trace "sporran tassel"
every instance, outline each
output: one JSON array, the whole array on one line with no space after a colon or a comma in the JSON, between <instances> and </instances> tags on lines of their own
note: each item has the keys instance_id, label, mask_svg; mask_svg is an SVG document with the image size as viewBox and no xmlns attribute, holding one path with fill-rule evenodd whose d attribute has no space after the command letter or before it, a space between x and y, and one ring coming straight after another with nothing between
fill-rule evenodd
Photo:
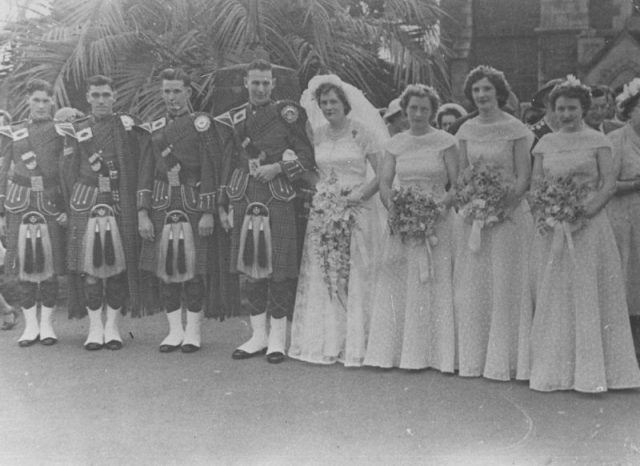
<instances>
[{"instance_id":1,"label":"sporran tassel","mask_svg":"<svg viewBox=\"0 0 640 466\"><path fill-rule=\"evenodd\" d=\"M247 230L246 240L245 244L245 248L243 252L243 263L247 266L252 266L254 259L254 251L255 245L254 247L253 228L252 221L250 221Z\"/></svg>"},{"instance_id":2,"label":"sporran tassel","mask_svg":"<svg viewBox=\"0 0 640 466\"><path fill-rule=\"evenodd\" d=\"M41 235L41 230L38 225L36 232L35 247L35 273L43 273L45 264L45 259L43 243Z\"/></svg>"},{"instance_id":3,"label":"sporran tassel","mask_svg":"<svg viewBox=\"0 0 640 466\"><path fill-rule=\"evenodd\" d=\"M93 264L95 268L100 268L103 264L103 249L99 224L96 220L95 227L93 249Z\"/></svg>"},{"instance_id":4,"label":"sporran tassel","mask_svg":"<svg viewBox=\"0 0 640 466\"><path fill-rule=\"evenodd\" d=\"M185 242L184 233L182 227L179 234L178 245L177 267L179 275L186 273L186 263Z\"/></svg>"},{"instance_id":5,"label":"sporran tassel","mask_svg":"<svg viewBox=\"0 0 640 466\"><path fill-rule=\"evenodd\" d=\"M26 274L32 274L34 269L34 265L33 248L31 230L27 227L26 234L25 246L24 257L24 262L23 269Z\"/></svg>"},{"instance_id":6,"label":"sporran tassel","mask_svg":"<svg viewBox=\"0 0 640 466\"><path fill-rule=\"evenodd\" d=\"M167 247L165 265L166 274L170 276L173 275L173 231L172 228L169 232L169 235L167 243Z\"/></svg>"},{"instance_id":7,"label":"sporran tassel","mask_svg":"<svg viewBox=\"0 0 640 466\"><path fill-rule=\"evenodd\" d=\"M264 216L261 221L259 233L258 244L258 265L263 268L267 266L267 249L266 238L264 230L264 224L265 218L264 220Z\"/></svg>"},{"instance_id":8,"label":"sporran tassel","mask_svg":"<svg viewBox=\"0 0 640 466\"><path fill-rule=\"evenodd\" d=\"M106 227L105 236L105 240L104 251L105 261L106 265L111 266L115 265L115 248L112 235L110 223L107 223Z\"/></svg>"}]
</instances>

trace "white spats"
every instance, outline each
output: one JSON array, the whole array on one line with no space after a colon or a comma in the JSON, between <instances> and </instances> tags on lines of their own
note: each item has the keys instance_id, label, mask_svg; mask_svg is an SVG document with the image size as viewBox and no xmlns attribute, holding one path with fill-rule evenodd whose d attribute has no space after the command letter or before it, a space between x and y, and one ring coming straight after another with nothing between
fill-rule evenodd
<instances>
[{"instance_id":1,"label":"white spats","mask_svg":"<svg viewBox=\"0 0 640 466\"><path fill-rule=\"evenodd\" d=\"M183 341L185 336L182 321L182 308L174 311L166 313L169 324L169 333L166 338L162 341L161 346L177 347L181 345Z\"/></svg>"},{"instance_id":2,"label":"white spats","mask_svg":"<svg viewBox=\"0 0 640 466\"><path fill-rule=\"evenodd\" d=\"M39 327L40 340L43 341L47 339L52 339L57 340L57 338L53 328L53 314L54 308L51 307L41 306L40 326Z\"/></svg>"},{"instance_id":3,"label":"white spats","mask_svg":"<svg viewBox=\"0 0 640 466\"><path fill-rule=\"evenodd\" d=\"M104 335L104 329L102 319L102 309L92 310L88 308L87 309L89 320L89 333L84 345L86 346L91 344L96 345L102 346L105 342Z\"/></svg>"},{"instance_id":4,"label":"white spats","mask_svg":"<svg viewBox=\"0 0 640 466\"><path fill-rule=\"evenodd\" d=\"M111 342L113 341L122 342L122 340L119 331L118 325L120 313L120 309L114 309L107 305L106 308L106 320L104 330L104 338L105 342Z\"/></svg>"},{"instance_id":5,"label":"white spats","mask_svg":"<svg viewBox=\"0 0 640 466\"><path fill-rule=\"evenodd\" d=\"M202 312L194 312L186 311L186 324L184 340L181 346L191 345L199 348L201 344L201 330Z\"/></svg>"},{"instance_id":6,"label":"white spats","mask_svg":"<svg viewBox=\"0 0 640 466\"><path fill-rule=\"evenodd\" d=\"M25 328L23 333L17 342L28 342L36 340L39 334L39 328L37 316L37 308L34 304L34 306L30 308L23 308L22 310L25 322Z\"/></svg>"},{"instance_id":7,"label":"white spats","mask_svg":"<svg viewBox=\"0 0 640 466\"><path fill-rule=\"evenodd\" d=\"M261 313L263 314L249 316L253 333L251 338L238 348L238 349L250 354L258 352L262 350L266 347L268 342L266 328L266 313Z\"/></svg>"},{"instance_id":8,"label":"white spats","mask_svg":"<svg viewBox=\"0 0 640 466\"><path fill-rule=\"evenodd\" d=\"M287 320L285 317L281 318L270 317L270 330L269 334L267 354L276 353L284 353L285 351L286 338Z\"/></svg>"}]
</instances>

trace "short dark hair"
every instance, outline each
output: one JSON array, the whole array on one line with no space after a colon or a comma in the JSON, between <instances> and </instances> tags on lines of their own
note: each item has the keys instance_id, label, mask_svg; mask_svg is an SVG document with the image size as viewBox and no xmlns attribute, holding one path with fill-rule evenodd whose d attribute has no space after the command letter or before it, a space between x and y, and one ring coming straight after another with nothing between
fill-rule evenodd
<instances>
[{"instance_id":1,"label":"short dark hair","mask_svg":"<svg viewBox=\"0 0 640 466\"><path fill-rule=\"evenodd\" d=\"M631 113L635 108L640 100L640 91L634 95L626 99L620 103L622 109L621 116L625 121L629 119Z\"/></svg>"},{"instance_id":2,"label":"short dark hair","mask_svg":"<svg viewBox=\"0 0 640 466\"><path fill-rule=\"evenodd\" d=\"M53 96L53 88L50 83L42 79L34 78L27 82L26 89L27 95L31 96L34 92L41 91L45 92L49 97Z\"/></svg>"},{"instance_id":3,"label":"short dark hair","mask_svg":"<svg viewBox=\"0 0 640 466\"><path fill-rule=\"evenodd\" d=\"M160 80L178 81L182 81L185 87L189 87L191 83L191 77L183 70L179 68L167 68L160 72L159 76Z\"/></svg>"},{"instance_id":4,"label":"short dark hair","mask_svg":"<svg viewBox=\"0 0 640 466\"><path fill-rule=\"evenodd\" d=\"M613 98L613 90L609 87L605 85L597 85L591 87L591 97L594 98L606 97L608 101L609 98Z\"/></svg>"},{"instance_id":5,"label":"short dark hair","mask_svg":"<svg viewBox=\"0 0 640 466\"><path fill-rule=\"evenodd\" d=\"M477 107L473 99L472 90L473 84L482 79L487 78L491 84L496 88L496 95L499 107L502 108L508 101L511 90L510 86L503 72L487 65L480 65L470 71L465 80L464 87L464 93L466 97L473 106Z\"/></svg>"},{"instance_id":6,"label":"short dark hair","mask_svg":"<svg viewBox=\"0 0 640 466\"><path fill-rule=\"evenodd\" d=\"M272 71L272 64L268 61L264 59L255 59L247 65L246 72L247 75L251 70L268 71Z\"/></svg>"},{"instance_id":7,"label":"short dark hair","mask_svg":"<svg viewBox=\"0 0 640 466\"><path fill-rule=\"evenodd\" d=\"M549 101L553 109L555 110L556 102L559 97L571 98L579 100L583 111L583 116L587 113L591 105L591 93L590 88L583 84L570 81L565 81L557 85L556 85L549 95Z\"/></svg>"},{"instance_id":8,"label":"short dark hair","mask_svg":"<svg viewBox=\"0 0 640 466\"><path fill-rule=\"evenodd\" d=\"M87 90L92 86L102 86L106 85L109 86L113 91L113 80L110 78L106 76L102 75L95 75L87 79Z\"/></svg>"},{"instance_id":9,"label":"short dark hair","mask_svg":"<svg viewBox=\"0 0 640 466\"><path fill-rule=\"evenodd\" d=\"M321 84L316 88L315 93L315 99L319 106L321 96L333 91L335 92L337 97L342 103L344 107L344 111L345 115L349 114L352 108L350 103L343 88L335 83L326 82Z\"/></svg>"},{"instance_id":10,"label":"short dark hair","mask_svg":"<svg viewBox=\"0 0 640 466\"><path fill-rule=\"evenodd\" d=\"M421 98L426 97L429 99L431 107L432 115L435 116L440 104L440 98L436 90L429 86L422 84L410 84L405 88L400 97L400 106L405 115L411 97L417 97Z\"/></svg>"}]
</instances>

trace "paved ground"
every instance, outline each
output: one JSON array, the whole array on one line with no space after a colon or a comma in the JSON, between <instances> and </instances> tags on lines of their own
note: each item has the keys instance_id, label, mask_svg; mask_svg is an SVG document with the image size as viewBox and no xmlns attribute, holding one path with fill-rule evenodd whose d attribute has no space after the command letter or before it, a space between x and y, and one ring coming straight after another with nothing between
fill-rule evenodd
<instances>
[{"instance_id":1,"label":"paved ground","mask_svg":"<svg viewBox=\"0 0 640 466\"><path fill-rule=\"evenodd\" d=\"M522 383L500 383L479 379L464 379L431 371L408 372L314 366L292 361L273 367L261 358L247 361L231 361L230 352L251 333L246 320L238 318L221 323L209 321L204 325L204 349L192 355L158 353L157 346L165 331L164 315L123 322L126 348L118 352L88 352L82 349L88 321L69 321L59 312L57 326L60 343L50 349L39 345L24 349L14 344L22 329L0 333L0 465L47 464L74 465L282 465L414 465L640 465L640 392L629 391L590 396L573 393L536 393Z\"/></svg>"}]
</instances>

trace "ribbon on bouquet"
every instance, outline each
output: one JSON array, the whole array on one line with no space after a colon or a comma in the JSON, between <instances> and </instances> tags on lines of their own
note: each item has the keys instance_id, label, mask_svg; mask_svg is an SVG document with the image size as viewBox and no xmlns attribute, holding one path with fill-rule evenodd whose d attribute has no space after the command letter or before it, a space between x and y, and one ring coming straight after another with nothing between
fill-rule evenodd
<instances>
[{"instance_id":1,"label":"ribbon on bouquet","mask_svg":"<svg viewBox=\"0 0 640 466\"><path fill-rule=\"evenodd\" d=\"M551 249L550 262L552 262L554 258L561 254L565 239L567 243L571 259L575 264L575 249L572 236L571 225L565 221L563 222L558 222L552 227L554 228Z\"/></svg>"},{"instance_id":2,"label":"ribbon on bouquet","mask_svg":"<svg viewBox=\"0 0 640 466\"><path fill-rule=\"evenodd\" d=\"M482 220L474 220L471 228L470 235L468 241L468 246L474 253L479 251L481 247L481 231L484 226L485 222Z\"/></svg>"},{"instance_id":3,"label":"ribbon on bouquet","mask_svg":"<svg viewBox=\"0 0 640 466\"><path fill-rule=\"evenodd\" d=\"M426 283L435 277L432 246L437 246L437 236L429 236L425 241L424 248L420 248L420 252L418 255L419 277L421 283Z\"/></svg>"}]
</instances>

